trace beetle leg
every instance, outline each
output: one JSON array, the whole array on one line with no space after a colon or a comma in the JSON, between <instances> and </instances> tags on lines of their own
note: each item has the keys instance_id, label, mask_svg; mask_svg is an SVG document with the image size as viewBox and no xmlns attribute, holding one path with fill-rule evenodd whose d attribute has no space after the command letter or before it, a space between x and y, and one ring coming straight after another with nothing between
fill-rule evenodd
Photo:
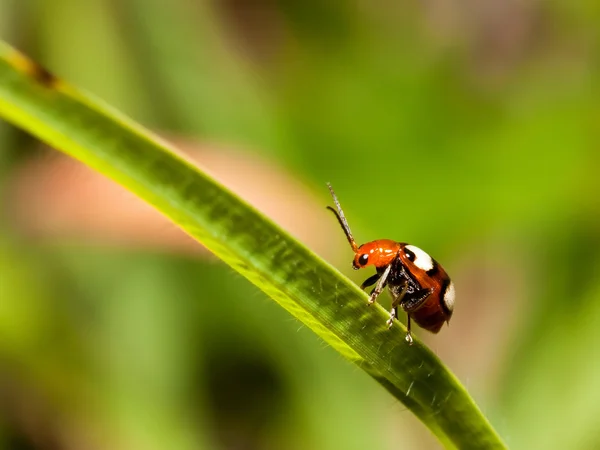
<instances>
[{"instance_id":1,"label":"beetle leg","mask_svg":"<svg viewBox=\"0 0 600 450\"><path fill-rule=\"evenodd\" d=\"M426 300L434 291L433 289L422 289L405 295L401 301L401 306L407 313L416 311Z\"/></svg>"},{"instance_id":2,"label":"beetle leg","mask_svg":"<svg viewBox=\"0 0 600 450\"><path fill-rule=\"evenodd\" d=\"M360 287L361 290L363 290L368 287L376 283L380 276L379 274L375 274L364 281Z\"/></svg>"},{"instance_id":3,"label":"beetle leg","mask_svg":"<svg viewBox=\"0 0 600 450\"><path fill-rule=\"evenodd\" d=\"M402 301L405 296L408 285L409 284L405 284L402 289L400 293L394 298L392 304L392 308L390 312L390 317L387 322L388 328L391 328L393 321L398 315L398 307ZM407 333L405 337L406 342L411 346L413 342L411 331L411 318L410 313L407 312ZM430 291L427 295L430 295Z\"/></svg>"},{"instance_id":4,"label":"beetle leg","mask_svg":"<svg viewBox=\"0 0 600 450\"><path fill-rule=\"evenodd\" d=\"M393 324L393 320L397 317L397 308L400 303L404 297L409 284L404 283L402 290L398 294L394 296L392 303L390 312L390 316L387 322L388 328L391 328Z\"/></svg>"},{"instance_id":5,"label":"beetle leg","mask_svg":"<svg viewBox=\"0 0 600 450\"><path fill-rule=\"evenodd\" d=\"M389 264L379 279L375 287L371 293L368 303L370 305L374 303L382 291L385 286L393 264Z\"/></svg>"},{"instance_id":6,"label":"beetle leg","mask_svg":"<svg viewBox=\"0 0 600 450\"><path fill-rule=\"evenodd\" d=\"M393 324L393 320L397 317L397 309L396 307L392 307L390 311L390 316L386 323L389 329L390 328L391 328Z\"/></svg>"},{"instance_id":7,"label":"beetle leg","mask_svg":"<svg viewBox=\"0 0 600 450\"><path fill-rule=\"evenodd\" d=\"M407 314L407 333L405 338L406 342L410 345L412 345L413 341L413 339L411 333L411 318L410 314Z\"/></svg>"}]
</instances>

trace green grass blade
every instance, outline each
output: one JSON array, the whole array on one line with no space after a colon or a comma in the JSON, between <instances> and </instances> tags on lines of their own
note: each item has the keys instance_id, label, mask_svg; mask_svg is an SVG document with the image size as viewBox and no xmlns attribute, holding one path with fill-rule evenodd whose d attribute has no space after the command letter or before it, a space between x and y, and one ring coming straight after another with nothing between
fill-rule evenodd
<instances>
[{"instance_id":1,"label":"green grass blade","mask_svg":"<svg viewBox=\"0 0 600 450\"><path fill-rule=\"evenodd\" d=\"M0 116L116 181L154 206L310 328L345 357L367 372L413 412L447 447L488 449L506 447L464 388L431 351L418 342L409 347L404 340L405 329L399 323L390 330L385 326L386 314L379 306L367 308L365 294L339 272L208 176L172 152L167 145L125 117L65 84L5 44L0 44Z\"/></svg>"}]
</instances>

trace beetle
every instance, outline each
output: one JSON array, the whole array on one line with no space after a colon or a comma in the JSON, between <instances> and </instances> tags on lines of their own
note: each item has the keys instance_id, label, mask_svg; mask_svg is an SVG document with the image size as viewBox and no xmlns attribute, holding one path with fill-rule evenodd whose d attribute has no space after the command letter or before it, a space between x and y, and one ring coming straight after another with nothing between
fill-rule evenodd
<instances>
[{"instance_id":1,"label":"beetle","mask_svg":"<svg viewBox=\"0 0 600 450\"><path fill-rule=\"evenodd\" d=\"M386 239L375 240L358 246L355 241L338 199L331 185L327 184L333 199L336 209L330 206L326 207L333 212L345 233L347 239L355 254L352 264L355 270L371 266L375 266L376 274L366 279L360 287L364 291L368 286L376 285L370 294L368 305L374 304L386 285L392 297L392 305L389 318L386 323L390 328L397 317L399 306L407 313L407 330L406 341L411 345L413 341L411 333L411 319L421 327L433 333L438 333L444 323L448 323L453 313L455 298L454 284L442 266L424 251L417 247L409 244Z\"/></svg>"}]
</instances>

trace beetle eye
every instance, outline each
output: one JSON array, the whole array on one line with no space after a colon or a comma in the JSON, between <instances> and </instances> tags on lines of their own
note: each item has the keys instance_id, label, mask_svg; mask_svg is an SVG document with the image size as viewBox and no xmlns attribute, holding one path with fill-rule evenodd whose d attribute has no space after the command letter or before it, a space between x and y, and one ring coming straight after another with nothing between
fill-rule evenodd
<instances>
[{"instance_id":1,"label":"beetle eye","mask_svg":"<svg viewBox=\"0 0 600 450\"><path fill-rule=\"evenodd\" d=\"M404 250L408 260L412 262L414 262L415 258L415 253L410 250L406 248Z\"/></svg>"},{"instance_id":2,"label":"beetle eye","mask_svg":"<svg viewBox=\"0 0 600 450\"><path fill-rule=\"evenodd\" d=\"M362 254L359 258L358 263L363 266L367 264L368 260L368 255L366 254Z\"/></svg>"}]
</instances>

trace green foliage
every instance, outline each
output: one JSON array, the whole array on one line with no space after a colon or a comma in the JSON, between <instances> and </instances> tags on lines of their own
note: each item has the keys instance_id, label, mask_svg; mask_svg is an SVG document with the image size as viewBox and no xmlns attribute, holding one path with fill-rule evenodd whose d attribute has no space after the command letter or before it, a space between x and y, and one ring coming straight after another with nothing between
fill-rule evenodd
<instances>
[{"instance_id":1,"label":"green foliage","mask_svg":"<svg viewBox=\"0 0 600 450\"><path fill-rule=\"evenodd\" d=\"M434 354L421 344L409 346L403 340L404 330L400 324L388 331L384 325L386 316L381 308L366 308L364 294L351 282L252 208L245 204L215 181L169 151L168 147L153 138L142 128L47 74L42 69L7 46L2 46L0 52L0 113L8 120L118 182L154 206L310 328L346 358L368 373L404 404L447 445L459 448L503 448L502 442L465 390Z\"/></svg>"},{"instance_id":2,"label":"green foliage","mask_svg":"<svg viewBox=\"0 0 600 450\"><path fill-rule=\"evenodd\" d=\"M152 129L198 147L236 149L243 158L266 161L313 192L312 210L323 213L316 223L328 225L326 180L336 187L358 241L387 237L419 245L443 263L457 285L457 309L451 325L438 336L421 335L466 387L512 449L598 448L600 440L595 420L600 412L597 330L600 326L600 237L598 121L600 110L597 94L600 66L596 63L600 34L598 1L539 2L525 6L497 0L492 10L458 2L446 7L379 1L365 3L291 0L239 2L60 0L31 2L0 0L0 36L78 87L82 86ZM35 219L60 209L62 203L15 195L15 178L35 193L39 144L21 131L1 121L0 136L0 448L32 447L91 447L159 449L232 448L240 443L224 440L228 433L251 447L329 450L348 449L431 448L433 438L406 410L360 370L350 370L345 360L228 266L189 256L156 254L157 246L132 248L63 229L41 219L42 235L31 233L31 221L21 222L23 210ZM365 274L350 270L346 244L338 229L322 230L332 247L319 250L360 284ZM78 205L87 219L93 218L95 204ZM43 153L49 166L61 156ZM67 441L53 446L52 431ZM162 243L161 229L152 232Z\"/></svg>"}]
</instances>

